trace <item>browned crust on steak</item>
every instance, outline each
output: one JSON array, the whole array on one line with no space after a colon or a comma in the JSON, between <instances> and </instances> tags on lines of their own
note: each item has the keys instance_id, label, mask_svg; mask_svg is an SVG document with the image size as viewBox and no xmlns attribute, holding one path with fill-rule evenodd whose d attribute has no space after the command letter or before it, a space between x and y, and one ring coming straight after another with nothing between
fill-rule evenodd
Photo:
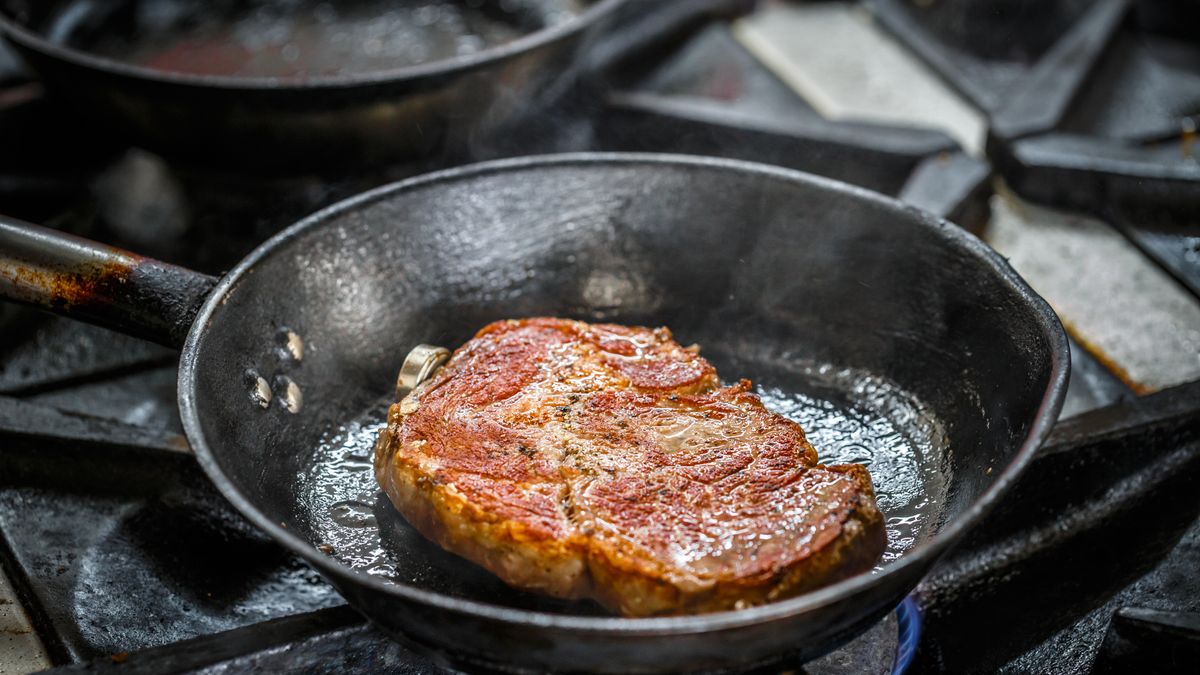
<instances>
[{"instance_id":1,"label":"browned crust on steak","mask_svg":"<svg viewBox=\"0 0 1200 675\"><path fill-rule=\"evenodd\" d=\"M446 549L480 565L514 586L565 598L594 598L606 607L631 617L715 611L774 601L871 569L886 544L882 516L876 507L869 473L860 465L822 467L798 425L765 409L747 381L721 389L713 367L693 350L678 346L668 332L545 318L492 323L461 347L446 366L392 408L376 446L376 477L397 508L417 530Z\"/></svg>"}]
</instances>

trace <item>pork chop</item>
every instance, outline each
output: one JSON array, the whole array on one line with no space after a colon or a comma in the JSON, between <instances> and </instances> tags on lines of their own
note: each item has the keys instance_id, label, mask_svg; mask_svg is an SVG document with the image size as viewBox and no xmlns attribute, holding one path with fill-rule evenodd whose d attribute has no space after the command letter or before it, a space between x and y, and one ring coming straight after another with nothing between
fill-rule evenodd
<instances>
[{"instance_id":1,"label":"pork chop","mask_svg":"<svg viewBox=\"0 0 1200 675\"><path fill-rule=\"evenodd\" d=\"M613 611L629 616L669 615L739 608L791 596L872 568L884 549L885 533L867 469L858 465L822 466L799 425L765 408L747 380L721 388L714 367L693 348L680 347L667 330L591 324L550 317L490 323L459 349L445 366L392 407L374 453L378 481L403 516L428 539L492 572L511 585L563 598L593 598Z\"/></svg>"}]
</instances>

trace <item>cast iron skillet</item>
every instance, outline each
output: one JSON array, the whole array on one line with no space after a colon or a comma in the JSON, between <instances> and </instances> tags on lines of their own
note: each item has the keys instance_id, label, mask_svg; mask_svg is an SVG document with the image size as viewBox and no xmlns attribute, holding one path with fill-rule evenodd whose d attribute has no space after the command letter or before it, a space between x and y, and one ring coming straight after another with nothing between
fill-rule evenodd
<instances>
[{"instance_id":1,"label":"cast iron skillet","mask_svg":"<svg viewBox=\"0 0 1200 675\"><path fill-rule=\"evenodd\" d=\"M752 163L667 155L580 154L527 158L464 167L382 187L317 213L263 244L221 280L12 221L0 223L0 292L183 349L179 379L180 412L193 451L217 487L246 517L314 566L357 608L392 634L464 662L512 669L653 672L742 667L819 654L865 629L895 605L1011 484L1044 438L1060 408L1069 366L1065 336L1053 312L991 249L959 228L890 198L827 179ZM458 345L489 320L533 314L670 326L682 342L699 342L727 377L749 376L787 389L821 377L848 396L868 396L883 382L920 403L890 414L927 419L934 441L917 460L930 526L915 547L878 570L793 599L738 611L673 618L627 619L601 615L584 607L462 581L482 573L414 537L391 541L400 581L393 583L359 572L318 549L326 515L303 485L316 463L329 462L328 443L393 392L395 374L408 349L419 343ZM875 466L875 482L883 492L894 478Z\"/></svg>"},{"instance_id":2,"label":"cast iron skillet","mask_svg":"<svg viewBox=\"0 0 1200 675\"><path fill-rule=\"evenodd\" d=\"M302 78L172 72L98 55L89 47L97 40L120 38L136 43L147 33L164 33L137 19L142 0L0 0L0 31L52 92L76 103L83 124L99 124L124 134L136 145L194 163L228 167L232 157L239 168L317 171L350 163L357 166L466 151L474 138L504 128L514 117L579 76L597 46L607 47L609 62L712 16L734 12L747 3L727 0L579 0L584 11L565 21L538 27L535 13L524 36L471 54L386 70L313 75ZM238 6L284 5L296 12L313 12L318 0L230 0L215 4L198 0L168 0L153 15L162 17L170 7L187 16L214 16ZM625 33L644 32L629 39L612 34L620 26ZM559 0L527 0L526 5L553 4ZM55 34L92 36L69 41ZM496 6L499 0L484 0L484 7Z\"/></svg>"}]
</instances>

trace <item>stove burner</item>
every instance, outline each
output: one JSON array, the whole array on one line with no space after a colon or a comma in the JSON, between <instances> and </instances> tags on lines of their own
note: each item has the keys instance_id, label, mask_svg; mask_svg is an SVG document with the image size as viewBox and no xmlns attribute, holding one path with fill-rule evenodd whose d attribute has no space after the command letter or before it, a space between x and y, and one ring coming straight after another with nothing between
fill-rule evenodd
<instances>
[{"instance_id":1,"label":"stove burner","mask_svg":"<svg viewBox=\"0 0 1200 675\"><path fill-rule=\"evenodd\" d=\"M0 560L30 610L38 632L61 671L110 670L132 673L321 669L326 672L457 672L452 665L382 636L345 605L334 590L247 525L215 494L186 451L174 406L174 354L96 329L5 307L0 379ZM520 154L589 149L678 151L766 161L847 180L913 201L978 231L989 219L991 166L936 131L826 120L744 50L724 26L715 25L627 65L611 82L590 82L556 102L554 119L523 120L502 137L474 139L468 156L395 166L349 176L229 175L173 162L58 123L58 107L0 61L0 146L29 149L0 158L0 211L38 219L216 274L294 218L363 189L456 162ZM1168 667L1194 663L1198 604L1193 570L1200 564L1200 389L1193 383L1139 399L1101 364L1077 348L1068 409L1085 414L1065 420L1010 499L901 606L865 635L803 668L803 672L957 672L965 669L1056 670L1069 673L1117 672L1132 663ZM1071 135L1144 151L1177 146L1166 115L1145 117L1140 110L1086 118L1071 109L1071 101L1118 91L1055 61L1070 48L1100 60L1095 43L1121 45L1097 67L1120 75L1123 61L1147 55L1137 36L1164 45L1173 24L1170 3L1139 5L1134 15L1121 0L1000 3L995 0L932 4L871 0L880 18L971 99L994 116L991 152L1008 180L1025 193L1085 205L1104 204L1107 217L1197 293L1200 254L1190 225L1160 205L1186 204L1192 174L1143 176L1157 221L1142 217L1113 185L1135 185L1108 165L1063 168ZM971 33L975 13L1003 5L1012 26L1008 39ZM1158 98L1158 111L1191 116L1185 86L1175 99ZM1052 75L1079 83L1059 99L1044 90ZM1002 620L1014 630L1002 638L976 629ZM55 153L38 154L37 139L66 139ZM84 159L66 171L49 160L74 152Z\"/></svg>"},{"instance_id":2,"label":"stove burner","mask_svg":"<svg viewBox=\"0 0 1200 675\"><path fill-rule=\"evenodd\" d=\"M910 596L904 600L897 609L898 631L898 642L896 656L896 661L892 669L892 675L901 675L907 671L913 661L920 642L922 627L922 619L920 607L916 599Z\"/></svg>"}]
</instances>

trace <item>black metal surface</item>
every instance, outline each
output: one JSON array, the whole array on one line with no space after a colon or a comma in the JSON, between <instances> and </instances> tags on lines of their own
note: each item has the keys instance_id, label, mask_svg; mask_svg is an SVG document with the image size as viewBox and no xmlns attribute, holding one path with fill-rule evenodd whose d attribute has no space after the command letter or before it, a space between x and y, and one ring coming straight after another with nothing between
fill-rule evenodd
<instances>
[{"instance_id":1,"label":"black metal surface","mask_svg":"<svg viewBox=\"0 0 1200 675\"><path fill-rule=\"evenodd\" d=\"M1023 673L1050 671L1067 675L1083 675L1104 667L1101 663L1103 656L1099 653L1107 627L1116 613L1123 607L1155 608L1160 611L1193 613L1200 610L1200 591L1194 571L1200 561L1200 520L1184 536L1176 547L1148 574L1127 587L1120 589L1103 605L1083 616L1073 624L1050 636L1043 642L1005 666L1002 672ZM1134 672L1158 672L1151 668L1153 661L1147 661L1145 670L1135 668Z\"/></svg>"},{"instance_id":2,"label":"black metal surface","mask_svg":"<svg viewBox=\"0 0 1200 675\"><path fill-rule=\"evenodd\" d=\"M408 648L367 624L362 617L345 606L262 623L165 647L100 659L46 671L53 673L89 672L138 674L143 673L214 673L318 671L336 673L373 673L381 675L404 675L422 673L453 675L464 672L440 663ZM805 664L799 671L809 675L891 674L897 643L897 621L895 615L890 615L865 634L837 651ZM757 675L777 674L778 669L759 671Z\"/></svg>"},{"instance_id":3,"label":"black metal surface","mask_svg":"<svg viewBox=\"0 0 1200 675\"><path fill-rule=\"evenodd\" d=\"M6 570L23 596L55 661L73 662L169 642L343 602L308 567L285 554L228 507L196 467L181 436L169 431L74 414L0 397L0 518Z\"/></svg>"},{"instance_id":4,"label":"black metal surface","mask_svg":"<svg viewBox=\"0 0 1200 675\"><path fill-rule=\"evenodd\" d=\"M20 62L18 58L6 44L0 43L0 86L6 86L23 83L29 80L29 76Z\"/></svg>"},{"instance_id":5,"label":"black metal surface","mask_svg":"<svg viewBox=\"0 0 1200 675\"><path fill-rule=\"evenodd\" d=\"M1001 139L1018 139L1032 134L1047 132L1059 125L1068 113L1073 100L1086 85L1087 79L1112 38L1117 32L1128 10L1129 0L1102 0L1093 4L1072 28L1053 47L1021 83L1010 92L1003 104L990 114L989 136Z\"/></svg>"},{"instance_id":6,"label":"black metal surface","mask_svg":"<svg viewBox=\"0 0 1200 675\"><path fill-rule=\"evenodd\" d=\"M700 99L720 103L733 111L783 122L813 119L821 117L804 99L754 56L734 37L728 23L715 22L690 37L687 41L657 58L610 73L614 89L645 94L655 94L669 98Z\"/></svg>"},{"instance_id":7,"label":"black metal surface","mask_svg":"<svg viewBox=\"0 0 1200 675\"><path fill-rule=\"evenodd\" d=\"M913 50L990 115L988 153L998 171L1018 193L1033 200L1092 213L1114 223L1131 240L1200 297L1200 264L1192 217L1200 206L1200 169L1196 147L1196 117L1200 112L1200 45L1189 27L1196 15L1195 3L1115 0L1096 2L999 3L986 0L922 5L895 0L871 0L875 14Z\"/></svg>"},{"instance_id":8,"label":"black metal surface","mask_svg":"<svg viewBox=\"0 0 1200 675\"><path fill-rule=\"evenodd\" d=\"M1159 211L1185 219L1200 203L1200 166L1184 152L1183 139L1151 145L1131 145L1127 142L1068 134L1048 133L1007 142L999 139L989 143L989 154L997 169L1017 192L1032 200L1057 206L1078 209L1103 216L1113 211Z\"/></svg>"},{"instance_id":9,"label":"black metal surface","mask_svg":"<svg viewBox=\"0 0 1200 675\"><path fill-rule=\"evenodd\" d=\"M988 162L959 151L951 153L940 153L924 158L897 196L904 201L946 218L976 234L982 232L990 217L990 206L992 169Z\"/></svg>"},{"instance_id":10,"label":"black metal surface","mask_svg":"<svg viewBox=\"0 0 1200 675\"><path fill-rule=\"evenodd\" d=\"M1197 14L1195 3L1115 0L1087 3L1063 1L1039 3L978 0L956 3L909 3L902 0L871 0L870 4L882 23L989 115L988 155L1011 187L1028 199L1096 214L1113 223L1139 247L1200 297L1200 256L1196 252L1194 213L1200 208L1200 168L1196 147L1196 118L1200 111L1200 45L1189 27Z\"/></svg>"},{"instance_id":11,"label":"black metal surface","mask_svg":"<svg viewBox=\"0 0 1200 675\"><path fill-rule=\"evenodd\" d=\"M1065 419L1079 414L1114 404L1133 400L1137 396L1127 385L1111 372L1099 361L1072 338L1070 344L1072 366L1069 386L1060 419Z\"/></svg>"},{"instance_id":12,"label":"black metal surface","mask_svg":"<svg viewBox=\"0 0 1200 675\"><path fill-rule=\"evenodd\" d=\"M924 157L958 150L953 141L940 132L873 125L809 120L767 119L737 112L717 103L636 93L614 95L598 132L600 146L611 150L657 152L686 147L699 154L756 160L796 169L811 171L840 180L852 180L857 184L883 193L898 194Z\"/></svg>"},{"instance_id":13,"label":"black metal surface","mask_svg":"<svg viewBox=\"0 0 1200 675\"><path fill-rule=\"evenodd\" d=\"M624 71L619 92L612 95L596 130L595 146L604 150L685 152L765 162L839 179L904 199L978 233L989 214L990 168L986 162L966 155L956 142L941 132L879 124L826 120L741 45L724 25L715 24L651 67Z\"/></svg>"},{"instance_id":14,"label":"black metal surface","mask_svg":"<svg viewBox=\"0 0 1200 675\"><path fill-rule=\"evenodd\" d=\"M739 44L724 22L711 24L671 50L609 72L606 91L591 91L571 101L563 114L535 117L509 134L478 141L473 147L474 158L485 159L552 152L585 151L680 152L765 162L839 179L904 199L977 232L989 216L990 170L986 162L966 155L951 138L937 131L868 123L832 121L823 118Z\"/></svg>"},{"instance_id":15,"label":"black metal surface","mask_svg":"<svg viewBox=\"0 0 1200 675\"><path fill-rule=\"evenodd\" d=\"M0 432L8 443L18 445L33 442L42 442L48 445L66 445L95 446L99 449L110 448L126 448L159 450L164 452L190 454L190 449L181 435L164 430L129 424L100 417L91 416L83 412L65 412L58 408L36 404L9 397L0 397Z\"/></svg>"},{"instance_id":16,"label":"black metal surface","mask_svg":"<svg viewBox=\"0 0 1200 675\"><path fill-rule=\"evenodd\" d=\"M765 162L846 181L891 195L948 219L974 232L979 232L989 216L990 166L985 162L964 154L949 137L936 131L798 117L772 118L740 112L737 107L709 101L640 93L613 94L597 132L597 146L614 151L676 151L685 147L689 153Z\"/></svg>"},{"instance_id":17,"label":"black metal surface","mask_svg":"<svg viewBox=\"0 0 1200 675\"><path fill-rule=\"evenodd\" d=\"M0 64L0 149L0 200L5 214L39 221L57 215L64 203L75 203L87 197L87 178L120 149L107 135L97 134L91 126L46 101L40 84L32 82L3 83L4 73Z\"/></svg>"},{"instance_id":18,"label":"black metal surface","mask_svg":"<svg viewBox=\"0 0 1200 675\"><path fill-rule=\"evenodd\" d=\"M21 401L55 409L64 413L100 418L155 431L165 431L182 436L175 399L177 364L177 353L168 364L121 374L116 374L94 381L76 383L39 392L22 394ZM52 430L42 432L52 436L56 432Z\"/></svg>"},{"instance_id":19,"label":"black metal surface","mask_svg":"<svg viewBox=\"0 0 1200 675\"><path fill-rule=\"evenodd\" d=\"M1200 298L1200 215L1186 216L1182 218L1172 218L1144 210L1130 213L1112 211L1106 219L1195 295Z\"/></svg>"},{"instance_id":20,"label":"black metal surface","mask_svg":"<svg viewBox=\"0 0 1200 675\"><path fill-rule=\"evenodd\" d=\"M921 668L931 672L992 672L1104 604L1113 593L1154 569L1197 521L1200 505L1200 385L1194 383L1076 417L1061 423L1009 496L963 544L960 552L947 558L920 586L918 593L925 612L927 631L920 653ZM1098 640L1071 640L1073 652L1059 656L1065 663L1094 658ZM976 629L985 622L1004 627L1004 638ZM1195 554L1185 552L1181 570L1195 565ZM1087 672L1075 664L1069 672Z\"/></svg>"},{"instance_id":21,"label":"black metal surface","mask_svg":"<svg viewBox=\"0 0 1200 675\"><path fill-rule=\"evenodd\" d=\"M867 0L867 4L883 26L890 31L973 104L986 111L993 111L1003 106L1009 93L1029 76L1044 56L1062 39L1070 34L1078 21L1095 3L1078 0L958 0L954 2L917 2L910 0Z\"/></svg>"},{"instance_id":22,"label":"black metal surface","mask_svg":"<svg viewBox=\"0 0 1200 675\"><path fill-rule=\"evenodd\" d=\"M49 317L6 303L4 307L11 311L11 318L4 326L3 345L5 357L0 366L0 393L9 394L30 393L94 380L176 361L177 355L170 350L96 327L55 317Z\"/></svg>"},{"instance_id":23,"label":"black metal surface","mask_svg":"<svg viewBox=\"0 0 1200 675\"><path fill-rule=\"evenodd\" d=\"M1190 673L1200 661L1200 612L1167 612L1136 608L1122 608L1114 614L1107 631L1093 673L1103 675L1136 671L1170 674Z\"/></svg>"},{"instance_id":24,"label":"black metal surface","mask_svg":"<svg viewBox=\"0 0 1200 675\"><path fill-rule=\"evenodd\" d=\"M1180 21L1191 10L1188 3L1156 4L1157 19L1147 19L1146 11L1134 12L1127 1L1113 0L1096 4L1070 34L1046 55L992 116L987 152L1016 191L1036 200L1105 215L1122 209L1151 210L1186 216L1200 206L1200 168L1194 151L1195 116L1200 109L1200 44L1163 32L1163 18L1173 11Z\"/></svg>"}]
</instances>

